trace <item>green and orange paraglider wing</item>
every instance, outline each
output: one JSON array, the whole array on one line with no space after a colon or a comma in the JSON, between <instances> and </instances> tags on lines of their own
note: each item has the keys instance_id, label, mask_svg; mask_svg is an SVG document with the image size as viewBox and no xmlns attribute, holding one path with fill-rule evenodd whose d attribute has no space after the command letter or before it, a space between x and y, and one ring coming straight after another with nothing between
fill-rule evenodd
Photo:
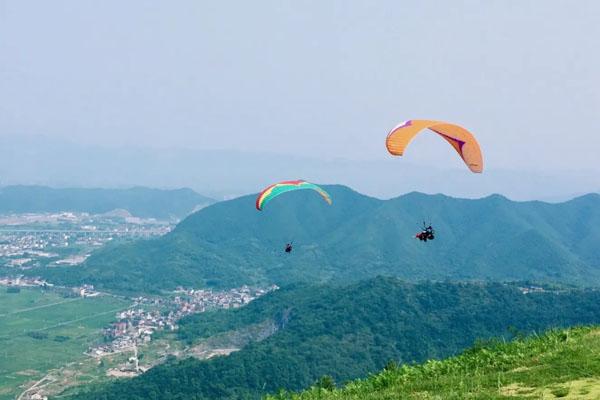
<instances>
[{"instance_id":1,"label":"green and orange paraglider wing","mask_svg":"<svg viewBox=\"0 0 600 400\"><path fill-rule=\"evenodd\" d=\"M293 181L285 181L273 184L264 189L258 196L256 200L256 209L260 211L270 201L274 198L284 193L297 190L310 189L318 192L327 203L331 205L332 201L328 193L317 185L301 180L297 180Z\"/></svg>"},{"instance_id":2,"label":"green and orange paraglider wing","mask_svg":"<svg viewBox=\"0 0 600 400\"><path fill-rule=\"evenodd\" d=\"M394 127L389 133L386 139L386 146L389 152L394 155L402 156L407 146L414 137L425 129L429 129L445 139L457 152L471 171L475 173L481 173L483 169L483 156L479 145L473 134L466 129L458 125L440 121L426 120L408 120Z\"/></svg>"}]
</instances>

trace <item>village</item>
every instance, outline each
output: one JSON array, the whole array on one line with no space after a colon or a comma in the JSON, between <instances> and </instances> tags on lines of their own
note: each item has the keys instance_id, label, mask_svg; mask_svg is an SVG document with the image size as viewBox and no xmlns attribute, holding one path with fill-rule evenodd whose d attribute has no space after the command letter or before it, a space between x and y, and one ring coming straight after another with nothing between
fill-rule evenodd
<instances>
[{"instance_id":1,"label":"village","mask_svg":"<svg viewBox=\"0 0 600 400\"><path fill-rule=\"evenodd\" d=\"M39 277L26 277L22 275L18 275L14 276L0 276L0 286L5 286L10 289L17 289L23 287L53 287L54 285L45 281L45 280Z\"/></svg>"},{"instance_id":2,"label":"village","mask_svg":"<svg viewBox=\"0 0 600 400\"><path fill-rule=\"evenodd\" d=\"M178 321L189 315L219 309L237 309L268 293L280 289L276 284L263 288L245 286L222 291L216 291L209 289L194 289L178 288L170 294L156 297L142 296L131 298L132 304L125 309L116 313L114 317L114 322L102 330L104 340L96 345L89 348L85 354L95 358L100 358L118 353L133 351L136 355L138 347L149 343L157 332L166 331L174 331L178 329ZM37 287L60 292L63 297L76 297L87 298L101 296L114 296L96 290L93 285L85 284L78 287L62 287L56 286L38 277L19 276L0 276L0 286L6 287L9 292L18 292L22 288L28 288ZM124 369L136 373L143 372L134 356L129 367Z\"/></svg>"},{"instance_id":3,"label":"village","mask_svg":"<svg viewBox=\"0 0 600 400\"><path fill-rule=\"evenodd\" d=\"M226 290L197 289L180 287L170 292L155 296L146 295L130 297L100 291L91 284L84 284L74 287L55 285L39 277L31 277L20 274L0 275L0 289L8 296L24 296L28 298L33 293L46 294L58 297L59 301L50 305L70 304L100 304L112 296L119 308L109 310L103 328L95 327L87 348L82 346L80 355L87 358L87 362L82 359L79 365L110 378L134 377L161 362L170 354L177 354L182 344L172 335L164 335L178 330L180 320L188 315L221 309L237 309L268 293L280 289L275 285L264 287L243 286ZM61 385L61 380L56 377L69 370L69 365L59 369L51 371L36 381L20 394L19 399L47 399L46 391ZM59 334L51 335L48 339L43 335L38 335L34 332L26 338L39 346L52 345L57 339L75 341ZM80 316L74 321L95 317L93 309L91 313Z\"/></svg>"},{"instance_id":4,"label":"village","mask_svg":"<svg viewBox=\"0 0 600 400\"><path fill-rule=\"evenodd\" d=\"M137 347L151 341L154 334L161 330L173 331L178 328L177 322L182 318L191 314L204 312L209 310L239 308L259 297L278 289L277 285L272 285L266 288L253 288L245 286L224 291L215 291L208 289L187 289L179 288L174 292L172 297L136 297L131 307L116 314L115 321L111 326L104 329L105 342L88 350L87 354L94 357L99 357L125 351L137 351Z\"/></svg>"},{"instance_id":5,"label":"village","mask_svg":"<svg viewBox=\"0 0 600 400\"><path fill-rule=\"evenodd\" d=\"M172 222L160 221L150 218L146 219L130 216L125 210L98 215L72 212L4 215L0 216L0 267L10 268L14 270L25 270L38 267L67 266L75 266L85 261L93 251L115 240L119 241L153 237L163 235L172 229Z\"/></svg>"}]
</instances>

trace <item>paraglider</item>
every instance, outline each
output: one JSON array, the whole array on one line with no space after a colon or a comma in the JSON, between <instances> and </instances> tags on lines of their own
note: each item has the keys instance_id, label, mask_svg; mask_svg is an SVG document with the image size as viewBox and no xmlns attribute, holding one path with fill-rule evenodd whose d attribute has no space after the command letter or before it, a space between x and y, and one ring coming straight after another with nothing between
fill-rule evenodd
<instances>
[{"instance_id":1,"label":"paraglider","mask_svg":"<svg viewBox=\"0 0 600 400\"><path fill-rule=\"evenodd\" d=\"M426 120L409 120L395 126L389 133L386 139L386 147L391 155L402 156L406 148L412 139L418 134L426 129L433 131L446 140L456 151L470 170L475 173L481 173L483 170L483 156L479 145L473 134L466 129L458 125L442 121Z\"/></svg>"},{"instance_id":2,"label":"paraglider","mask_svg":"<svg viewBox=\"0 0 600 400\"><path fill-rule=\"evenodd\" d=\"M434 240L435 238L435 232L433 228L430 223L427 227L425 224L425 222L423 222L423 227L421 231L415 235L415 238L419 239L421 241L427 242L427 240Z\"/></svg>"},{"instance_id":3,"label":"paraglider","mask_svg":"<svg viewBox=\"0 0 600 400\"><path fill-rule=\"evenodd\" d=\"M273 184L264 189L258 196L256 200L256 210L262 211L265 205L274 198L284 193L297 190L310 189L316 191L329 205L333 204L331 198L327 192L315 184L301 180L297 180L293 181L285 181Z\"/></svg>"},{"instance_id":4,"label":"paraglider","mask_svg":"<svg viewBox=\"0 0 600 400\"><path fill-rule=\"evenodd\" d=\"M274 198L284 193L297 190L310 189L316 191L330 206L332 202L330 195L324 190L315 184L301 180L295 180L293 181L285 181L273 184L264 189L256 198L256 209L262 211L265 205ZM291 241L285 245L284 251L288 254L291 253L293 249Z\"/></svg>"},{"instance_id":5,"label":"paraglider","mask_svg":"<svg viewBox=\"0 0 600 400\"><path fill-rule=\"evenodd\" d=\"M287 253L291 253L292 249L292 243L287 243L285 247L285 252Z\"/></svg>"}]
</instances>

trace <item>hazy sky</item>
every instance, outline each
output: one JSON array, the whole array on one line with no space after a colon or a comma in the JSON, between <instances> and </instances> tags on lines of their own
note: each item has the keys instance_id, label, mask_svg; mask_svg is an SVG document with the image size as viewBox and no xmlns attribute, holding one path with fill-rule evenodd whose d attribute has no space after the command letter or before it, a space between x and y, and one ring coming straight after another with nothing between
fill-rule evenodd
<instances>
[{"instance_id":1,"label":"hazy sky","mask_svg":"<svg viewBox=\"0 0 600 400\"><path fill-rule=\"evenodd\" d=\"M575 1L396 1L170 1L0 0L0 135L46 135L88 144L231 149L301 154L319 158L386 159L384 140L388 129L401 120L413 118L443 119L458 122L474 131L484 148L487 168L536 168L542 170L598 170L600 147L600 1ZM439 166L460 167L460 163L446 143L431 135L418 138L407 154L408 163L431 159Z\"/></svg>"}]
</instances>

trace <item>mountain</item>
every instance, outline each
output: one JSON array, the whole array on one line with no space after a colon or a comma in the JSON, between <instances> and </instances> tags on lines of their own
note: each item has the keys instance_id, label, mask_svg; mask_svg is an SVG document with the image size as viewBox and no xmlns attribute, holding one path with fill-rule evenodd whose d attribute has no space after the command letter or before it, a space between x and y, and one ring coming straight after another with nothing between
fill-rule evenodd
<instances>
[{"instance_id":1,"label":"mountain","mask_svg":"<svg viewBox=\"0 0 600 400\"><path fill-rule=\"evenodd\" d=\"M139 187L124 189L50 188L42 186L8 186L0 188L0 213L4 214L13 213L39 213L69 211L96 214L106 213L119 209L125 209L135 217L165 219L180 219L190 214L198 207L202 207L214 203L214 200L203 196L190 189L164 190Z\"/></svg>"},{"instance_id":2,"label":"mountain","mask_svg":"<svg viewBox=\"0 0 600 400\"><path fill-rule=\"evenodd\" d=\"M421 137L425 142L411 144L411 152L401 159L390 157L382 147L381 158L373 160L345 160L343 153L322 157L295 153L285 154L242 150L192 149L185 143L173 143L180 148L147 148L141 143L137 146L86 145L58 138L39 135L0 135L0 180L3 185L32 184L56 187L129 187L135 185L151 187L188 187L217 199L229 198L252 193L269 183L300 176L312 182L334 182L355 187L361 191L378 197L387 198L412 191L431 193L444 193L459 197L480 197L495 193L502 193L513 199L521 200L538 199L564 199L575 193L587 193L598 189L598 170L583 169L568 171L551 171L546 164L542 171L527 169L501 169L487 168L484 174L474 176L444 143L437 143L437 138L432 138L432 146L427 145L427 134ZM426 153L439 145L440 153Z\"/></svg>"},{"instance_id":3,"label":"mountain","mask_svg":"<svg viewBox=\"0 0 600 400\"><path fill-rule=\"evenodd\" d=\"M211 337L234 336L252 326L272 326L269 331L231 355L202 361L191 358L169 361L134 379L98 387L89 387L76 397L83 399L256 399L267 393L276 393L279 389L298 390L308 387L320 377L328 375L339 383L365 376L382 368L391 360L404 365L453 355L472 345L476 340L502 336L506 338L558 326L600 323L600 290L566 290L524 294L518 287L500 284L406 283L393 278L376 278L346 287L320 286L299 286L281 289L263 297L238 310L225 310L194 315L181 322L180 337L197 346L202 346Z\"/></svg>"},{"instance_id":4,"label":"mountain","mask_svg":"<svg viewBox=\"0 0 600 400\"><path fill-rule=\"evenodd\" d=\"M71 284L90 283L107 290L130 291L157 291L181 286L194 287L233 287L245 284L273 284L284 285L295 282L323 283L327 282L346 283L380 275L396 276L412 280L426 279L491 280L529 280L594 285L600 285L600 195L590 194L564 203L514 202L498 195L475 200L458 199L440 195L409 194L386 201L364 196L344 186L325 186L335 202L330 207L311 191L301 191L276 199L262 212L255 211L253 195L215 204L189 216L170 233L158 239L108 247L96 253L80 268L34 271L57 283ZM432 221L437 231L437 240L424 243L413 238L422 220ZM283 253L283 245L292 239L296 247L291 254Z\"/></svg>"},{"instance_id":5,"label":"mountain","mask_svg":"<svg viewBox=\"0 0 600 400\"><path fill-rule=\"evenodd\" d=\"M289 393L267 396L267 400L343 400L358 399L365 400L408 399L461 399L532 398L553 399L558 398L588 400L600 399L600 326L593 326L550 331L541 336L535 336L506 343L498 342L474 347L457 356L441 361L430 361L420 365L398 367L392 363L383 371L366 379L351 382L341 389L334 389L330 379L324 379L309 390L299 394Z\"/></svg>"}]
</instances>

